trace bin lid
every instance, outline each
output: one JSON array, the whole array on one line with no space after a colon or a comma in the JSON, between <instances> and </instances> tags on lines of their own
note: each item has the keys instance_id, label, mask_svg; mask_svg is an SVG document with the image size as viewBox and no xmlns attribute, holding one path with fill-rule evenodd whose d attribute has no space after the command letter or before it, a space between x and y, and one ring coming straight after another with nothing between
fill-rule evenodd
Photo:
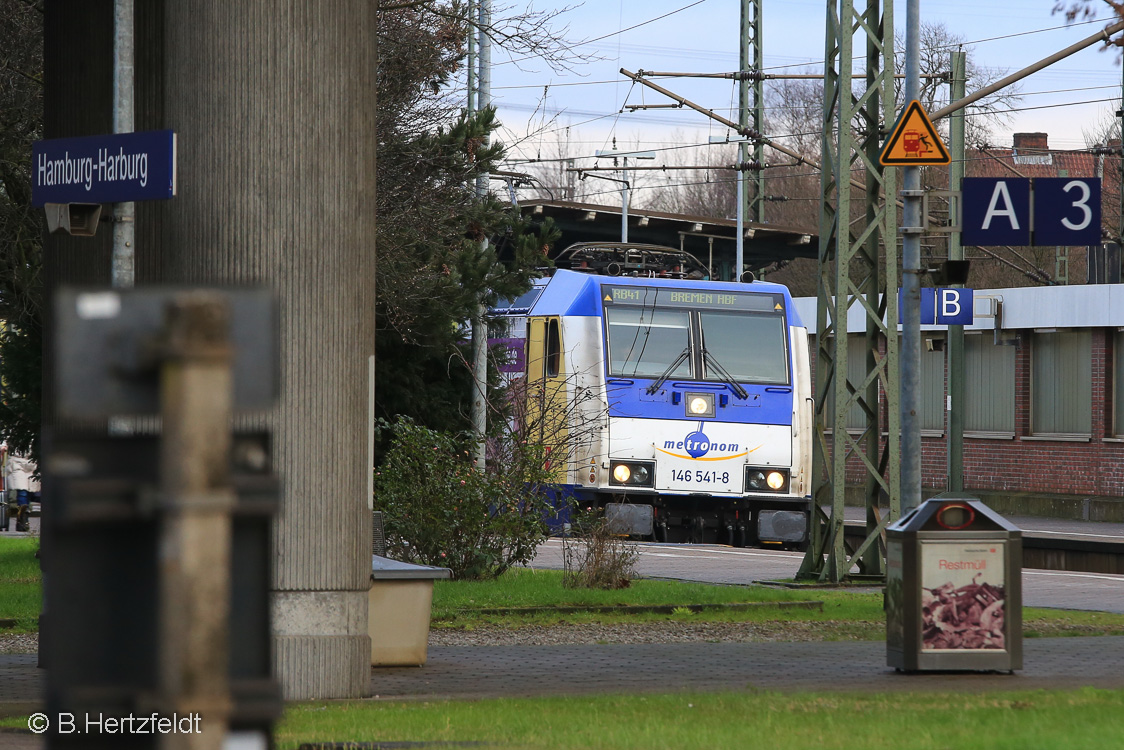
<instances>
[{"instance_id":1,"label":"bin lid","mask_svg":"<svg viewBox=\"0 0 1124 750\"><path fill-rule=\"evenodd\" d=\"M447 568L414 564L395 560L372 554L372 565L371 580L415 580L451 578L453 572Z\"/></svg>"},{"instance_id":2,"label":"bin lid","mask_svg":"<svg viewBox=\"0 0 1124 750\"><path fill-rule=\"evenodd\" d=\"M904 532L935 531L990 531L1021 536L1021 530L1001 515L990 508L977 498L961 494L943 493L922 503L913 511L887 527L887 531Z\"/></svg>"}]
</instances>

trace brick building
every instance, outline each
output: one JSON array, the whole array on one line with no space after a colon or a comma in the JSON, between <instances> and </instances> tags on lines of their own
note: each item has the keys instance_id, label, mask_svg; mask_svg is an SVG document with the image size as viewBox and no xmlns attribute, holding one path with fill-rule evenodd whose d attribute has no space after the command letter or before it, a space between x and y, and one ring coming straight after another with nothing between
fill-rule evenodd
<instances>
[{"instance_id":1,"label":"brick building","mask_svg":"<svg viewBox=\"0 0 1124 750\"><path fill-rule=\"evenodd\" d=\"M1048 513L1051 503L1095 508L1086 514L1096 520L1098 498L1124 498L1124 285L1105 284L975 290L975 323L965 327L965 395L964 488L1001 507L1012 498L1021 498ZM927 495L947 489L947 359L942 326L924 326L922 353L922 482ZM849 363L861 367L864 333L857 327L849 332ZM796 302L802 319L812 329L815 323L815 299L801 298ZM861 482L864 477L856 458L848 463L848 482ZM847 420L857 428L863 423L857 408ZM850 381L857 383L861 375L851 365ZM885 435L886 411L884 399L880 412Z\"/></svg>"}]
</instances>

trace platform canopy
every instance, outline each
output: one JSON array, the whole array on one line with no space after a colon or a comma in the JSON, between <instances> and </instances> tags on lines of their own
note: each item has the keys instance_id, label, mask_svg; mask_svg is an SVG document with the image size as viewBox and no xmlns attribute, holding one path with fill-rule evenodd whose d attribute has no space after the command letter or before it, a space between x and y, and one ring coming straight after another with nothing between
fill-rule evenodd
<instances>
[{"instance_id":1,"label":"platform canopy","mask_svg":"<svg viewBox=\"0 0 1124 750\"><path fill-rule=\"evenodd\" d=\"M717 279L733 280L736 255L736 220L636 209L629 209L629 242L661 245L687 251L714 270ZM523 215L531 218L551 217L563 235L551 250L551 258L576 242L619 242L621 233L621 205L605 205L537 199L519 202ZM818 257L818 236L810 231L793 227L747 222L743 252L747 269L755 271L778 261Z\"/></svg>"}]
</instances>

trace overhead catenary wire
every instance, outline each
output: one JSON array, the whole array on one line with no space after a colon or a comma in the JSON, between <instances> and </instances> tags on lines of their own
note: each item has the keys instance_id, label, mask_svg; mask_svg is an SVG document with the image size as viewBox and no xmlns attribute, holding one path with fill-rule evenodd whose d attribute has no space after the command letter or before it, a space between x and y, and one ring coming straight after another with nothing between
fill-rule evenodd
<instances>
[{"instance_id":1,"label":"overhead catenary wire","mask_svg":"<svg viewBox=\"0 0 1124 750\"><path fill-rule=\"evenodd\" d=\"M1081 25L1102 22L1099 18L1092 20L1019 32L1013 34L968 41L958 41L951 45L945 46L958 46L969 45L1013 37L1049 32ZM1052 105L1041 105L1041 107L1014 107L1003 110L996 111L995 115L1007 112L1022 112L1034 109L1085 104L1093 104L1103 101L1107 102L1113 100L1107 99ZM581 122L568 124L554 129L540 132L540 135L561 131L562 127L571 128L577 127L609 117L616 117L620 114L607 114L591 117ZM817 61L811 60L806 62L790 63L773 66L766 66L761 70L780 70L817 64ZM565 82L549 84L555 86L607 85L610 81L603 82ZM587 43L619 34L621 32L615 32L604 37L599 37L594 40L587 40ZM549 110L560 113L571 111L564 108ZM1034 95L1046 92L1026 92L1024 96ZM773 110L777 109L784 105L775 105L767 108ZM676 12L684 10L694 5L685 5ZM667 16L661 16L644 23L655 21ZM650 118L646 122L653 122L655 118ZM1096 36L1103 36L1105 32L1101 32ZM665 123L671 120L660 120ZM518 105L511 107L518 109ZM591 115L594 113L582 113ZM538 88L538 84L533 87Z\"/></svg>"}]
</instances>

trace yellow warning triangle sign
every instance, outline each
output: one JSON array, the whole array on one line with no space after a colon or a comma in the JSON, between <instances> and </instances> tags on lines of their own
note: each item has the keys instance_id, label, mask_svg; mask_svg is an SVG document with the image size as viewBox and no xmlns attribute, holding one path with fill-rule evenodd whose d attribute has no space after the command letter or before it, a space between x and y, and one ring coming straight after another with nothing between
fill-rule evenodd
<instances>
[{"instance_id":1,"label":"yellow warning triangle sign","mask_svg":"<svg viewBox=\"0 0 1124 750\"><path fill-rule=\"evenodd\" d=\"M912 100L898 119L880 154L880 163L884 166L912 166L949 164L951 160L948 151L919 101Z\"/></svg>"}]
</instances>

